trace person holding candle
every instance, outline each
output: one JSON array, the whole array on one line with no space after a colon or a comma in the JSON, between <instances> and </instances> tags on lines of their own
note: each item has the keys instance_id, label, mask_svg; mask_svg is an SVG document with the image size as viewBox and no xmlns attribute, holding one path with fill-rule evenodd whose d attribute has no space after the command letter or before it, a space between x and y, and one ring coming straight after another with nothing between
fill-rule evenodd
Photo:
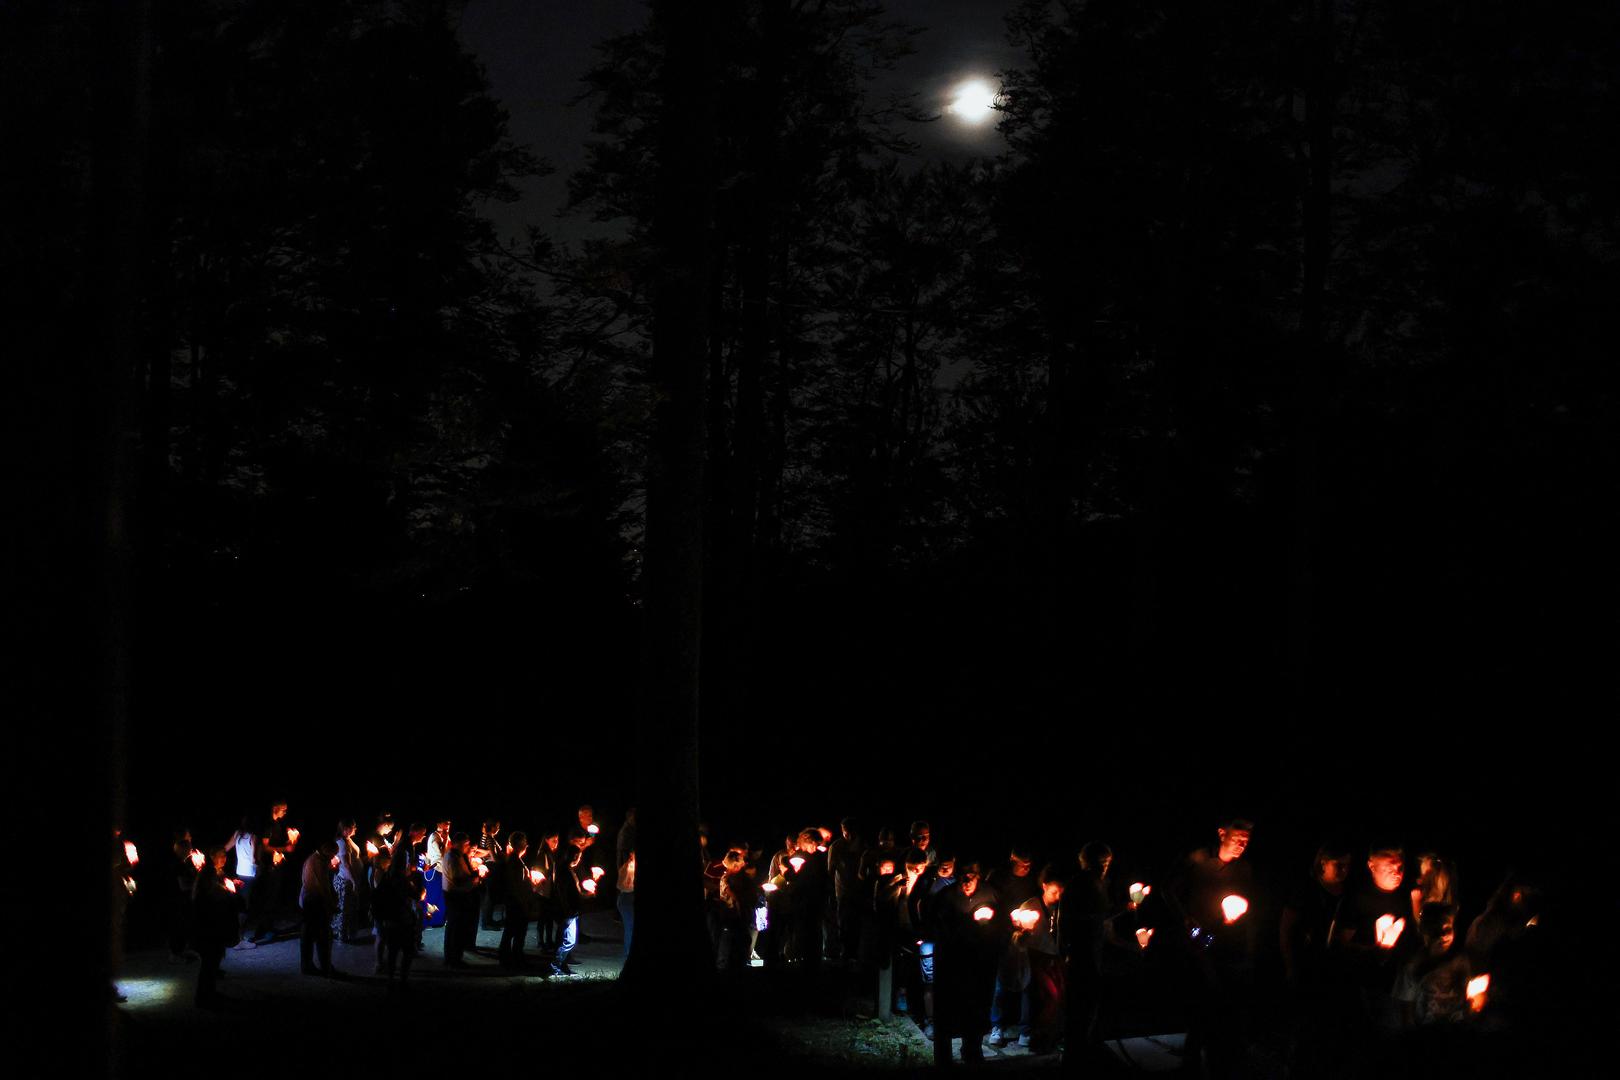
<instances>
[{"instance_id":1,"label":"person holding candle","mask_svg":"<svg viewBox=\"0 0 1620 1080\"><path fill-rule=\"evenodd\" d=\"M1079 1072L1104 1059L1106 1051L1097 1037L1097 1021L1102 999L1103 985L1101 960L1105 944L1109 941L1115 907L1109 895L1108 878L1114 857L1110 846L1100 841L1088 842L1079 853L1079 874L1067 884L1060 901L1064 927L1064 1061L1067 1067ZM1132 951L1141 951L1133 928L1133 936L1128 945Z\"/></svg>"},{"instance_id":2,"label":"person holding candle","mask_svg":"<svg viewBox=\"0 0 1620 1080\"><path fill-rule=\"evenodd\" d=\"M416 867L408 849L400 849L397 854L383 854L374 865L384 868L372 892L372 909L377 926L380 974L385 974L389 992L396 990L395 976L398 975L398 990L406 989L411 964L420 950L420 944L425 886L424 874Z\"/></svg>"},{"instance_id":3,"label":"person holding candle","mask_svg":"<svg viewBox=\"0 0 1620 1080\"><path fill-rule=\"evenodd\" d=\"M558 943L560 924L556 903L555 880L557 873L559 843L560 837L557 831L553 830L542 834L540 846L529 857L529 867L540 872L540 880L534 891L538 899L537 938L537 948L544 952L554 952Z\"/></svg>"},{"instance_id":4,"label":"person holding candle","mask_svg":"<svg viewBox=\"0 0 1620 1080\"><path fill-rule=\"evenodd\" d=\"M1472 974L1466 952L1456 948L1456 907L1450 904L1432 903L1424 906L1418 924L1422 947L1411 956L1398 973L1391 992L1399 1010L1402 1028L1408 1030L1415 1027L1463 1021L1471 1016L1466 987Z\"/></svg>"},{"instance_id":5,"label":"person holding candle","mask_svg":"<svg viewBox=\"0 0 1620 1080\"><path fill-rule=\"evenodd\" d=\"M435 928L445 925L449 917L449 904L445 896L444 867L445 858L452 845L451 819L444 819L435 823L434 831L426 837L422 864L427 902L435 910L424 919L425 928Z\"/></svg>"},{"instance_id":6,"label":"person holding candle","mask_svg":"<svg viewBox=\"0 0 1620 1080\"><path fill-rule=\"evenodd\" d=\"M549 970L550 977L569 976L575 974L568 963L578 940L578 925L582 902L581 876L585 850L590 846L592 838L584 828L576 827L570 830L568 849L558 854L554 893L555 910L559 925L557 948Z\"/></svg>"},{"instance_id":7,"label":"person holding candle","mask_svg":"<svg viewBox=\"0 0 1620 1080\"><path fill-rule=\"evenodd\" d=\"M482 879L471 863L471 840L467 833L454 833L441 861L444 896L447 909L443 942L443 953L446 966L454 968L465 967L464 953L475 941L479 901Z\"/></svg>"},{"instance_id":8,"label":"person holding candle","mask_svg":"<svg viewBox=\"0 0 1620 1080\"><path fill-rule=\"evenodd\" d=\"M494 931L502 928L502 917L496 908L504 903L504 899L506 843L500 835L502 826L499 818L489 818L483 824L480 839L472 854L489 867L481 899L479 922L482 929Z\"/></svg>"},{"instance_id":9,"label":"person holding candle","mask_svg":"<svg viewBox=\"0 0 1620 1080\"><path fill-rule=\"evenodd\" d=\"M498 959L502 967L520 971L524 966L524 946L530 921L538 914L537 871L531 870L528 860L528 838L524 832L516 831L509 836L510 854L501 865L504 878L503 889L505 908Z\"/></svg>"},{"instance_id":10,"label":"person holding candle","mask_svg":"<svg viewBox=\"0 0 1620 1080\"><path fill-rule=\"evenodd\" d=\"M368 861L384 854L391 856L398 839L395 822L391 813L383 812L378 815L375 827L361 840L361 847Z\"/></svg>"},{"instance_id":11,"label":"person holding candle","mask_svg":"<svg viewBox=\"0 0 1620 1080\"><path fill-rule=\"evenodd\" d=\"M625 860L619 867L615 883L615 903L623 929L623 943L622 956L628 958L633 938L635 906L635 879L636 865L635 852L632 847L626 854Z\"/></svg>"},{"instance_id":12,"label":"person holding candle","mask_svg":"<svg viewBox=\"0 0 1620 1080\"><path fill-rule=\"evenodd\" d=\"M255 939L262 900L257 897L257 871L261 861L268 862L268 856L260 851L259 830L255 828L250 816L243 814L238 827L226 844L234 864L231 876L237 883L239 903L244 913L238 939L232 947L238 949L251 949L256 947Z\"/></svg>"},{"instance_id":13,"label":"person holding candle","mask_svg":"<svg viewBox=\"0 0 1620 1080\"><path fill-rule=\"evenodd\" d=\"M1351 861L1349 845L1329 841L1318 848L1308 879L1301 882L1285 902L1279 925L1279 948L1294 1015L1289 1059L1295 1075L1311 1075L1331 1071L1347 1038L1345 1025L1360 1009L1358 995L1342 964L1343 950L1335 946L1339 925L1347 918Z\"/></svg>"},{"instance_id":14,"label":"person holding candle","mask_svg":"<svg viewBox=\"0 0 1620 1080\"><path fill-rule=\"evenodd\" d=\"M1064 996L1063 933L1060 904L1066 886L1055 867L1048 865L1041 872L1038 879L1040 894L1014 909L1015 916L1027 912L1035 917L1018 919L1013 937L1014 947L1024 949L1029 958L1032 1022L1018 1042L1036 1053L1048 1053L1055 1047L1062 1032L1061 1021Z\"/></svg>"},{"instance_id":15,"label":"person holding candle","mask_svg":"<svg viewBox=\"0 0 1620 1080\"><path fill-rule=\"evenodd\" d=\"M200 859L194 862L191 831L183 827L174 831L171 847L171 877L174 887L169 890L166 915L166 926L170 961L178 963L196 959L196 954L188 951L193 901L194 886L202 866Z\"/></svg>"},{"instance_id":16,"label":"person holding candle","mask_svg":"<svg viewBox=\"0 0 1620 1080\"><path fill-rule=\"evenodd\" d=\"M332 929L331 922L336 905L336 896L332 883L333 864L338 852L337 840L326 840L305 859L301 869L299 904L302 914L300 949L301 972L305 974L333 975L334 971L331 962ZM318 969L315 963L317 955L319 960Z\"/></svg>"},{"instance_id":17,"label":"person holding candle","mask_svg":"<svg viewBox=\"0 0 1620 1080\"><path fill-rule=\"evenodd\" d=\"M818 971L823 953L822 927L827 891L826 863L822 854L817 852L821 834L815 828L806 828L797 835L795 854L786 861L786 873L790 925L787 952L789 958L811 971Z\"/></svg>"},{"instance_id":18,"label":"person holding candle","mask_svg":"<svg viewBox=\"0 0 1620 1080\"><path fill-rule=\"evenodd\" d=\"M934 1014L934 1060L942 1068L950 1063L952 1038L960 1037L963 1062L983 1061L983 1045L989 1025L989 1010L995 990L995 972L1003 947L1005 910L991 888L982 884L980 864L969 862L959 866L948 885L935 892L928 905L927 936L935 944ZM991 915L987 918L975 918L987 908Z\"/></svg>"},{"instance_id":19,"label":"person holding candle","mask_svg":"<svg viewBox=\"0 0 1620 1080\"><path fill-rule=\"evenodd\" d=\"M209 853L201 869L193 875L189 900L193 909L190 921L191 941L200 959L194 1002L200 1007L213 1007L219 1000L216 983L225 951L239 941L238 912L239 898L225 887L226 867L234 852L227 848L218 848Z\"/></svg>"},{"instance_id":20,"label":"person holding candle","mask_svg":"<svg viewBox=\"0 0 1620 1080\"><path fill-rule=\"evenodd\" d=\"M1246 915L1255 895L1251 866L1243 860L1252 836L1253 822L1234 816L1223 821L1217 829L1215 847L1199 849L1187 857L1169 880L1163 894L1182 922L1181 983L1188 1015L1188 1033L1184 1048L1185 1060L1195 1064L1205 1054L1210 1072L1217 1077L1228 1076L1238 1069L1247 1051L1250 989L1254 970L1254 919Z\"/></svg>"},{"instance_id":21,"label":"person holding candle","mask_svg":"<svg viewBox=\"0 0 1620 1080\"><path fill-rule=\"evenodd\" d=\"M862 921L863 891L860 875L861 862L866 850L854 818L844 817L839 825L840 834L828 845L827 862L832 888L839 959L847 965L855 963L859 955L859 935Z\"/></svg>"},{"instance_id":22,"label":"person holding candle","mask_svg":"<svg viewBox=\"0 0 1620 1080\"><path fill-rule=\"evenodd\" d=\"M1368 850L1366 882L1353 892L1347 907L1347 917L1339 924L1337 946L1345 952L1356 985L1360 987L1364 1021L1374 1030L1389 1035L1400 1029L1400 1011L1392 995L1395 978L1404 965L1421 946L1411 913L1409 890L1405 889L1405 860L1403 848L1397 843L1374 843Z\"/></svg>"},{"instance_id":23,"label":"person holding candle","mask_svg":"<svg viewBox=\"0 0 1620 1080\"><path fill-rule=\"evenodd\" d=\"M354 838L358 826L353 818L344 818L338 822L335 840L339 862L334 883L336 907L333 917L333 929L339 941L346 945L358 943L361 939L368 905L366 898L366 871L364 854Z\"/></svg>"},{"instance_id":24,"label":"person holding candle","mask_svg":"<svg viewBox=\"0 0 1620 1080\"><path fill-rule=\"evenodd\" d=\"M1030 972L1026 952L1013 946L1011 933L1003 938L1004 953L998 965L995 994L992 1002L990 1040L993 1046L1000 1047L1023 1037L1031 1021ZM1017 846L1010 851L1007 864L990 875L987 885L1009 910L1015 910L1040 894L1038 878L1033 874L1033 854L1028 848Z\"/></svg>"}]
</instances>

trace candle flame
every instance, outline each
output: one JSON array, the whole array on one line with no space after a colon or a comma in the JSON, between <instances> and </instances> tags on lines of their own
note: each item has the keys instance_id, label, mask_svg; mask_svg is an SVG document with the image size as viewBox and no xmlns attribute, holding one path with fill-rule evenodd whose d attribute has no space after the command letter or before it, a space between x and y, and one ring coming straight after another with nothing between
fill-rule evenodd
<instances>
[{"instance_id":1,"label":"candle flame","mask_svg":"<svg viewBox=\"0 0 1620 1080\"><path fill-rule=\"evenodd\" d=\"M1405 919L1386 914L1377 919L1375 925L1375 935L1377 943L1381 948L1394 948L1404 929Z\"/></svg>"},{"instance_id":2,"label":"candle flame","mask_svg":"<svg viewBox=\"0 0 1620 1080\"><path fill-rule=\"evenodd\" d=\"M895 872L895 864L891 861L880 864L879 871L880 875L886 876L891 875Z\"/></svg>"},{"instance_id":3,"label":"candle flame","mask_svg":"<svg viewBox=\"0 0 1620 1080\"><path fill-rule=\"evenodd\" d=\"M1030 909L1018 909L1010 913L1011 920L1023 930L1028 931L1033 930L1038 924L1040 920L1040 912Z\"/></svg>"},{"instance_id":4,"label":"candle flame","mask_svg":"<svg viewBox=\"0 0 1620 1080\"><path fill-rule=\"evenodd\" d=\"M365 850L368 855L374 857L379 855L380 851L377 845L373 842L368 840L365 845Z\"/></svg>"},{"instance_id":5,"label":"candle flame","mask_svg":"<svg viewBox=\"0 0 1620 1080\"><path fill-rule=\"evenodd\" d=\"M300 831L294 827L288 827L286 831L289 844L296 845L300 835Z\"/></svg>"},{"instance_id":6,"label":"candle flame","mask_svg":"<svg viewBox=\"0 0 1620 1080\"><path fill-rule=\"evenodd\" d=\"M205 862L205 857L202 852L196 849L192 849L189 853L188 857L195 870L201 871Z\"/></svg>"},{"instance_id":7,"label":"candle flame","mask_svg":"<svg viewBox=\"0 0 1620 1080\"><path fill-rule=\"evenodd\" d=\"M597 824L593 823L586 827L586 832L590 835L594 836L599 834L600 828Z\"/></svg>"},{"instance_id":8,"label":"candle flame","mask_svg":"<svg viewBox=\"0 0 1620 1080\"><path fill-rule=\"evenodd\" d=\"M595 879L588 878L581 883L582 890L588 895L594 895L597 890L597 884Z\"/></svg>"},{"instance_id":9,"label":"candle flame","mask_svg":"<svg viewBox=\"0 0 1620 1080\"><path fill-rule=\"evenodd\" d=\"M338 870L340 863L340 857L334 854L330 860L330 865L333 870Z\"/></svg>"},{"instance_id":10,"label":"candle flame","mask_svg":"<svg viewBox=\"0 0 1620 1080\"><path fill-rule=\"evenodd\" d=\"M771 893L775 892L778 888L777 884L771 881L767 881L761 886L762 892Z\"/></svg>"},{"instance_id":11,"label":"candle flame","mask_svg":"<svg viewBox=\"0 0 1620 1080\"><path fill-rule=\"evenodd\" d=\"M600 866L592 866L590 871L592 879L598 881L604 876L605 872L604 868Z\"/></svg>"},{"instance_id":12,"label":"candle flame","mask_svg":"<svg viewBox=\"0 0 1620 1080\"><path fill-rule=\"evenodd\" d=\"M973 917L975 921L985 922L993 918L994 912L992 908L988 906L982 906L973 911Z\"/></svg>"},{"instance_id":13,"label":"candle flame","mask_svg":"<svg viewBox=\"0 0 1620 1080\"><path fill-rule=\"evenodd\" d=\"M1139 928L1134 932L1140 948L1145 949L1148 947L1154 932L1153 928Z\"/></svg>"},{"instance_id":14,"label":"candle flame","mask_svg":"<svg viewBox=\"0 0 1620 1080\"><path fill-rule=\"evenodd\" d=\"M1469 1001L1471 1010L1479 1013L1484 1007L1490 983L1490 976L1487 972L1469 979L1466 988L1466 995Z\"/></svg>"},{"instance_id":15,"label":"candle flame","mask_svg":"<svg viewBox=\"0 0 1620 1080\"><path fill-rule=\"evenodd\" d=\"M226 890L233 894L237 892L237 882L233 879L227 878L223 880L223 885Z\"/></svg>"},{"instance_id":16,"label":"candle flame","mask_svg":"<svg viewBox=\"0 0 1620 1080\"><path fill-rule=\"evenodd\" d=\"M1132 903L1140 904L1151 892L1151 886L1147 884L1139 882L1134 882L1129 887L1129 897Z\"/></svg>"},{"instance_id":17,"label":"candle flame","mask_svg":"<svg viewBox=\"0 0 1620 1080\"><path fill-rule=\"evenodd\" d=\"M793 856L788 861L796 873L804 866L806 860L801 856Z\"/></svg>"},{"instance_id":18,"label":"candle flame","mask_svg":"<svg viewBox=\"0 0 1620 1080\"><path fill-rule=\"evenodd\" d=\"M539 869L532 869L529 873L531 884L537 886L544 880L544 875Z\"/></svg>"},{"instance_id":19,"label":"candle flame","mask_svg":"<svg viewBox=\"0 0 1620 1080\"><path fill-rule=\"evenodd\" d=\"M1224 919L1227 924L1233 924L1246 913L1249 907L1249 902L1243 897L1233 893L1222 898L1221 907Z\"/></svg>"},{"instance_id":20,"label":"candle flame","mask_svg":"<svg viewBox=\"0 0 1620 1080\"><path fill-rule=\"evenodd\" d=\"M126 861L131 867L137 866L139 861L138 851L136 845L131 841L126 840L122 843Z\"/></svg>"}]
</instances>

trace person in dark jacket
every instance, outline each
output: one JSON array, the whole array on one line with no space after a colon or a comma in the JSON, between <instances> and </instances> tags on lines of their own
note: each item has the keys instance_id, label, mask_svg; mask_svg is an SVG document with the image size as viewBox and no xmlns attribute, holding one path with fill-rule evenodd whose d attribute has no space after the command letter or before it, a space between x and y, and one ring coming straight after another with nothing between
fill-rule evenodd
<instances>
[{"instance_id":1,"label":"person in dark jacket","mask_svg":"<svg viewBox=\"0 0 1620 1080\"><path fill-rule=\"evenodd\" d=\"M170 959L176 963L195 959L194 955L187 952L193 906L194 886L200 871L205 868L203 859L194 857L191 832L187 827L175 831L171 851L174 888L170 890L166 915Z\"/></svg>"},{"instance_id":2,"label":"person in dark jacket","mask_svg":"<svg viewBox=\"0 0 1620 1080\"><path fill-rule=\"evenodd\" d=\"M406 988L411 965L419 950L425 892L424 874L416 868L410 851L404 850L395 858L385 857L379 862L386 868L376 881L371 894L372 912L379 938L381 973L385 975L390 993L397 986L401 991Z\"/></svg>"},{"instance_id":3,"label":"person in dark jacket","mask_svg":"<svg viewBox=\"0 0 1620 1080\"><path fill-rule=\"evenodd\" d=\"M465 967L464 952L476 943L477 920L483 879L475 870L471 861L471 842L467 833L455 833L441 860L447 916L444 931L444 962L449 967Z\"/></svg>"},{"instance_id":4,"label":"person in dark jacket","mask_svg":"<svg viewBox=\"0 0 1620 1080\"><path fill-rule=\"evenodd\" d=\"M927 907L927 932L935 947L934 1009L934 1054L936 1065L945 1066L950 1062L952 1038L960 1038L963 1062L983 1061L983 1044L989 1025L989 1013L1004 933L1001 925L1007 921L1005 910L992 890L981 884L981 868L976 862L960 865L953 883L934 894Z\"/></svg>"},{"instance_id":5,"label":"person in dark jacket","mask_svg":"<svg viewBox=\"0 0 1620 1080\"><path fill-rule=\"evenodd\" d=\"M861 861L866 849L853 818L847 817L840 822L840 835L829 844L827 855L828 870L833 893L839 958L847 964L856 960L859 955L859 934L862 922L863 892L860 876Z\"/></svg>"},{"instance_id":6,"label":"person in dark jacket","mask_svg":"<svg viewBox=\"0 0 1620 1080\"><path fill-rule=\"evenodd\" d=\"M581 869L584 864L584 852L594 839L582 828L576 827L570 830L568 848L559 850L554 885L554 909L559 925L558 944L548 972L553 977L574 975L569 960L578 940L579 915L582 909L582 888ZM586 881L590 871L585 870Z\"/></svg>"},{"instance_id":7,"label":"person in dark jacket","mask_svg":"<svg viewBox=\"0 0 1620 1080\"><path fill-rule=\"evenodd\" d=\"M194 875L191 896L192 914L190 920L191 942L199 957L199 965L195 1001L199 1007L210 1007L220 1000L216 982L225 951L235 945L239 937L238 914L241 904L226 882L227 850L222 848L211 852L202 869Z\"/></svg>"},{"instance_id":8,"label":"person in dark jacket","mask_svg":"<svg viewBox=\"0 0 1620 1080\"><path fill-rule=\"evenodd\" d=\"M1067 959L1064 986L1064 1063L1076 1071L1094 1065L1108 1052L1095 1037L1103 987L1101 971L1102 951L1107 938L1111 908L1107 880L1114 856L1108 845L1095 840L1083 846L1079 856L1080 874L1066 886L1061 902L1064 925L1063 951Z\"/></svg>"},{"instance_id":9,"label":"person in dark jacket","mask_svg":"<svg viewBox=\"0 0 1620 1080\"><path fill-rule=\"evenodd\" d=\"M535 890L538 883L534 880L528 861L528 839L524 832L514 832L510 838L510 853L502 864L504 879L505 913L498 956L501 966L520 970L524 965L524 946L529 923L538 912L538 897Z\"/></svg>"},{"instance_id":10,"label":"person in dark jacket","mask_svg":"<svg viewBox=\"0 0 1620 1080\"><path fill-rule=\"evenodd\" d=\"M336 868L337 842L329 839L323 842L316 851L306 858L302 866L299 903L302 914L302 927L300 947L301 971L305 974L331 975L332 929L331 920L336 907L336 895L332 883L332 873ZM319 967L314 963L318 955Z\"/></svg>"}]
</instances>

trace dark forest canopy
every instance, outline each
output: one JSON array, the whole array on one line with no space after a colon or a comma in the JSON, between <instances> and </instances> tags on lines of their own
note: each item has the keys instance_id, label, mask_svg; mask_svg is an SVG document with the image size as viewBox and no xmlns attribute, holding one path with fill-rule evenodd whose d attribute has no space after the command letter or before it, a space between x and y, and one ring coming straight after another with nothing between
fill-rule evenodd
<instances>
[{"instance_id":1,"label":"dark forest canopy","mask_svg":"<svg viewBox=\"0 0 1620 1080\"><path fill-rule=\"evenodd\" d=\"M897 766L914 778L881 789L896 808L925 797L968 753L947 726L1030 724L1058 759L1131 760L1152 744L1156 790L1197 801L1317 788L1316 762L1353 792L1389 792L1364 721L1393 724L1414 769L1455 761L1496 782L1498 744L1468 730L1494 704L1533 724L1613 689L1616 420L1617 17L1611 5L1403 3L1029 3L1008 19L1024 60L1005 76L1004 155L966 166L919 159L893 127L917 102L887 100L872 83L915 39L871 2L738 2L724 5L709 357L703 720L706 803L741 809L754 789L844 799ZM644 32L605 41L581 88L596 125L587 166L569 180L574 212L617 227L616 237L564 246L539 222L521 249L503 248L482 210L544 167L547 146L518 147L446 4L373 0L193 0L154 5L139 280L130 363L136 662L131 785L158 813L180 808L149 784L206 741L224 754L311 721L431 746L451 727L548 751L547 724L586 734L573 784L624 793L622 746L637 659L648 380L656 38ZM7 301L20 316L9 353L25 388L7 417L39 507L74 480L60 436L70 331L96 286L88 114L69 55L85 13L38 3L5 9L6 140L40 148L5 156ZM319 785L326 761L275 758L240 771L243 786ZM39 601L70 572L19 540ZM1118 777L1062 804L1114 820ZM829 740L853 760L849 775L829 779L816 760ZM1205 747L1233 745L1231 771L1213 776ZM1531 738L1527 761L1556 765L1563 749ZM990 803L1022 782L1008 776L971 796ZM1279 755L1295 778L1271 788Z\"/></svg>"}]
</instances>

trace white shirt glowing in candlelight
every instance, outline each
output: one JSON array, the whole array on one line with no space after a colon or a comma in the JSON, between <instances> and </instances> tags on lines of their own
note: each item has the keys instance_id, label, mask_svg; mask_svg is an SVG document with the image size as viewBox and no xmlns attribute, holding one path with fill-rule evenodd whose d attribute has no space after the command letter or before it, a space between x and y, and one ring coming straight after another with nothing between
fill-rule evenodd
<instances>
[{"instance_id":1,"label":"white shirt glowing in candlelight","mask_svg":"<svg viewBox=\"0 0 1620 1080\"><path fill-rule=\"evenodd\" d=\"M1394 948L1404 929L1405 919L1386 914L1379 917L1375 923L1375 937L1378 945L1382 948Z\"/></svg>"},{"instance_id":2,"label":"white shirt glowing in candlelight","mask_svg":"<svg viewBox=\"0 0 1620 1080\"><path fill-rule=\"evenodd\" d=\"M1135 932L1135 936L1140 948L1145 949L1149 946L1152 936L1154 932L1153 928L1138 928Z\"/></svg>"},{"instance_id":3,"label":"white shirt glowing in candlelight","mask_svg":"<svg viewBox=\"0 0 1620 1080\"><path fill-rule=\"evenodd\" d=\"M1221 907L1224 919L1227 924L1232 924L1242 917L1248 910L1249 904L1245 898L1235 894L1231 894L1222 898Z\"/></svg>"}]
</instances>

